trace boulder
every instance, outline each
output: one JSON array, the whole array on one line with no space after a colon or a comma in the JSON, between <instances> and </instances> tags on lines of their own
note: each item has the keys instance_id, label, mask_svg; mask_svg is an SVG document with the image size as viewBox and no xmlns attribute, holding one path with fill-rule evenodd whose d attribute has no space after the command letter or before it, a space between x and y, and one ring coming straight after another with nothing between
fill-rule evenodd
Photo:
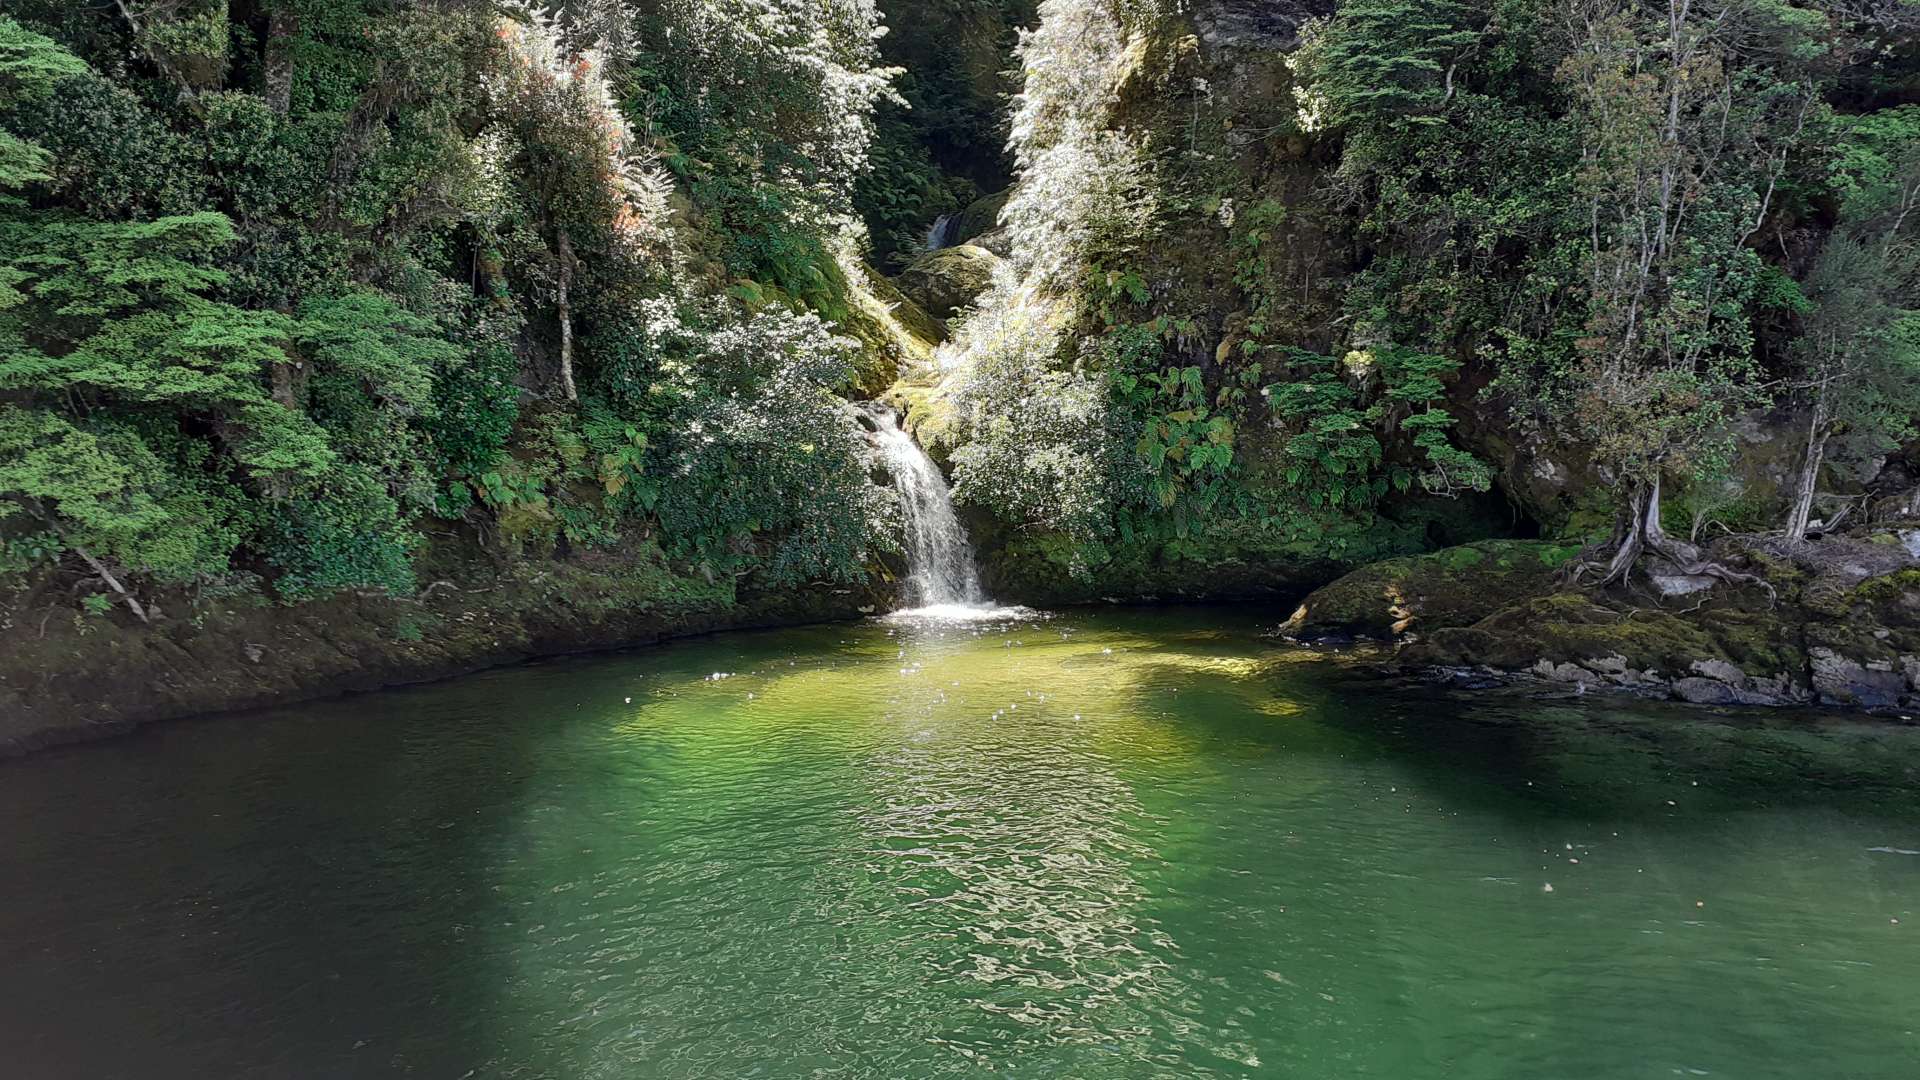
<instances>
[{"instance_id":1,"label":"boulder","mask_svg":"<svg viewBox=\"0 0 1920 1080\"><path fill-rule=\"evenodd\" d=\"M1415 556L1392 559L1367 565L1310 594L1281 631L1306 640L1340 637L1392 638L1403 634L1470 625L1508 605L1552 590L1559 567L1578 552L1578 547L1540 541L1488 540Z\"/></svg>"},{"instance_id":2,"label":"boulder","mask_svg":"<svg viewBox=\"0 0 1920 1080\"><path fill-rule=\"evenodd\" d=\"M848 307L839 320L840 332L860 342L861 348L848 382L855 395L864 398L879 395L905 370L927 363L934 348L946 338L944 325L902 294L890 280L862 262L848 268Z\"/></svg>"},{"instance_id":3,"label":"boulder","mask_svg":"<svg viewBox=\"0 0 1920 1080\"><path fill-rule=\"evenodd\" d=\"M968 306L988 288L1003 260L978 245L964 244L923 254L910 263L894 280L899 290L935 319L946 320Z\"/></svg>"},{"instance_id":4,"label":"boulder","mask_svg":"<svg viewBox=\"0 0 1920 1080\"><path fill-rule=\"evenodd\" d=\"M995 250L992 243L980 243L981 239L993 233L1004 239L1005 233L1000 231L1000 218L1011 193L1011 188L981 198L968 205L953 222L950 243L957 245L972 243ZM996 251L1004 257L1006 252Z\"/></svg>"}]
</instances>

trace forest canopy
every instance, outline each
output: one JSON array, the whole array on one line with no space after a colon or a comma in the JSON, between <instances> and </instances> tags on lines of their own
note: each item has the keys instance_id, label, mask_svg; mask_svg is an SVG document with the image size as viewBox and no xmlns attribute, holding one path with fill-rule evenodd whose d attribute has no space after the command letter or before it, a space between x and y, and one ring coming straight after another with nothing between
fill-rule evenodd
<instances>
[{"instance_id":1,"label":"forest canopy","mask_svg":"<svg viewBox=\"0 0 1920 1080\"><path fill-rule=\"evenodd\" d=\"M853 219L850 197L890 75L876 63L877 14L865 0L799 5L756 0L578 3L552 11L474 2L148 0L123 5L9 4L0 26L0 495L8 571L83 559L138 609L126 582L179 586L266 584L289 600L349 587L409 591L426 520L470 520L520 550L590 547L650 540L711 576L753 566L772 583L863 575L881 521L857 435L839 406L857 347L818 314L847 306L839 254ZM744 282L780 300L729 303Z\"/></svg>"},{"instance_id":2,"label":"forest canopy","mask_svg":"<svg viewBox=\"0 0 1920 1080\"><path fill-rule=\"evenodd\" d=\"M1915 436L1920 390L1913 207L1920 198L1920 9L1904 0L1374 0L1268 5L1229 0L572 0L549 8L478 0L14 0L0 16L0 573L18 589L78 581L86 606L146 615L154 596L245 593L293 603L347 589L409 595L436 535L518 559L644 548L687 573L772 587L867 580L896 545L895 509L847 400L892 394L953 475L956 498L1063 574L1138 564L1363 557L1456 539L1498 516L1600 544L1583 575L1616 582L1648 553L1713 573L1673 532L1709 519L1804 537L1844 501L1846 484ZM918 266L931 225L964 216L987 275L944 324L915 313L878 272ZM1793 428L1791 477L1768 493L1743 480L1738 426L1760 414Z\"/></svg>"}]
</instances>

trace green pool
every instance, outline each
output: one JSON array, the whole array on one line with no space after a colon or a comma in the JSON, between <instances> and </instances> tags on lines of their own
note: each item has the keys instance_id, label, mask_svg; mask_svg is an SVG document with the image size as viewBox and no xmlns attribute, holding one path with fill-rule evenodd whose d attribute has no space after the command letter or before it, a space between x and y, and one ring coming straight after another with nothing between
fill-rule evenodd
<instances>
[{"instance_id":1,"label":"green pool","mask_svg":"<svg viewBox=\"0 0 1920 1080\"><path fill-rule=\"evenodd\" d=\"M1261 618L1227 609L1089 612L979 624L865 624L713 637L651 651L521 667L452 682L247 716L162 725L126 739L0 764L0 1042L9 1077L969 1077L1813 1078L1920 1077L1920 730L1843 717L1730 714L1388 689L1260 635Z\"/></svg>"}]
</instances>

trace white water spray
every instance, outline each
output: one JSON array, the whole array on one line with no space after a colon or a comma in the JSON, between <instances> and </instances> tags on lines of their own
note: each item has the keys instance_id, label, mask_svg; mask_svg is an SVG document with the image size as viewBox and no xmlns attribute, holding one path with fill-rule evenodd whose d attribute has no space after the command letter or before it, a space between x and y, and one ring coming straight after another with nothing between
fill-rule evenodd
<instances>
[{"instance_id":1,"label":"white water spray","mask_svg":"<svg viewBox=\"0 0 1920 1080\"><path fill-rule=\"evenodd\" d=\"M900 428L892 409L878 404L870 410L875 426L875 440L901 498L908 569L902 592L909 609L898 614L959 618L1003 617L1016 610L992 606L981 584L966 531L954 511L949 486L937 467L909 434Z\"/></svg>"}]
</instances>

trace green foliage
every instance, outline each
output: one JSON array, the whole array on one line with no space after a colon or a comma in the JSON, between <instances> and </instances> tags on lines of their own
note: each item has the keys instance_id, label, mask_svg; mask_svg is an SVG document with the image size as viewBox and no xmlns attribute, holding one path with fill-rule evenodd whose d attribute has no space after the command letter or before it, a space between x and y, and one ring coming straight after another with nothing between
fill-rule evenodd
<instances>
[{"instance_id":1,"label":"green foliage","mask_svg":"<svg viewBox=\"0 0 1920 1080\"><path fill-rule=\"evenodd\" d=\"M1139 376L1123 373L1116 376L1116 386L1131 411L1146 418L1134 451L1147 467L1149 495L1158 508L1167 512L1175 534L1183 538L1232 488L1234 453L1234 423L1227 414L1214 412L1199 368L1189 366Z\"/></svg>"},{"instance_id":2,"label":"green foliage","mask_svg":"<svg viewBox=\"0 0 1920 1080\"><path fill-rule=\"evenodd\" d=\"M664 162L688 182L694 200L718 234L719 256L732 276L772 280L792 295L810 294L809 271L826 267L822 244L851 214L854 183L867 170L874 103L889 94L893 70L880 67L875 42L879 20L872 0L842 0L800 6L771 0L672 0L645 7L636 22L634 39L642 44L631 60L628 81L633 108L671 147Z\"/></svg>"},{"instance_id":3,"label":"green foliage","mask_svg":"<svg viewBox=\"0 0 1920 1080\"><path fill-rule=\"evenodd\" d=\"M57 83L85 72L85 65L45 36L26 29L9 17L0 16L0 110L19 102L43 99L51 94ZM40 146L0 127L0 193L31 183L51 179L51 155Z\"/></svg>"},{"instance_id":4,"label":"green foliage","mask_svg":"<svg viewBox=\"0 0 1920 1080\"><path fill-rule=\"evenodd\" d=\"M871 135L871 110L892 74L876 66L874 9L864 0L801 7L762 0L682 0L656 5L566 4L558 15L500 15L491 4L279 1L241 19L215 0L135 8L139 17L24 0L22 21L0 16L0 509L7 518L7 572L63 565L81 548L135 588L183 582L217 589L265 566L280 597L295 602L341 589L409 590L426 515L463 517L528 551L563 551L652 535L714 576L759 572L779 582L860 576L881 520L861 441L831 392L851 366L848 343L779 303L837 310L848 291L836 258ZM715 241L736 275L766 281L760 314L696 299L707 282L677 262L683 250L703 259ZM662 150L692 199L694 219L673 243ZM555 365L577 367L585 401L521 407L553 385Z\"/></svg>"},{"instance_id":5,"label":"green foliage","mask_svg":"<svg viewBox=\"0 0 1920 1080\"><path fill-rule=\"evenodd\" d=\"M1450 103L1460 62L1471 53L1491 19L1490 4L1447 0L1349 0L1330 19L1311 24L1300 49L1289 60L1306 88L1300 101L1309 126L1353 127L1363 131L1408 124L1442 123L1441 110Z\"/></svg>"},{"instance_id":6,"label":"green foliage","mask_svg":"<svg viewBox=\"0 0 1920 1080\"><path fill-rule=\"evenodd\" d=\"M360 465L347 465L331 471L322 481L304 487L289 500L274 504L265 527L271 562L279 572L274 585L282 597L295 601L321 596L343 588L374 587L395 595L411 592L415 584L410 555L420 538L402 524L403 515L380 479Z\"/></svg>"},{"instance_id":7,"label":"green foliage","mask_svg":"<svg viewBox=\"0 0 1920 1080\"><path fill-rule=\"evenodd\" d=\"M441 371L462 359L461 349L441 338L442 329L431 320L409 312L387 297L363 288L340 296L315 298L304 305L292 336L317 366L355 380L371 395L390 407L411 414L430 415L435 407L434 386Z\"/></svg>"},{"instance_id":8,"label":"green foliage","mask_svg":"<svg viewBox=\"0 0 1920 1080\"><path fill-rule=\"evenodd\" d=\"M520 364L507 343L520 320L515 315L485 308L477 321L448 335L467 347L466 361L440 368L434 392L434 406L421 420L433 444L435 474L452 482L472 477L493 467L504 453L519 415L519 389L514 383ZM458 482L443 486L441 511L451 517L465 506L468 487Z\"/></svg>"},{"instance_id":9,"label":"green foliage","mask_svg":"<svg viewBox=\"0 0 1920 1080\"><path fill-rule=\"evenodd\" d=\"M789 584L818 579L859 580L878 542L879 491L868 478L865 445L832 388L845 381L856 343L832 335L817 317L770 311L700 329L693 355L664 365L657 391L672 402L680 423L661 446L659 518L669 552L692 559L709 573L736 572L759 561L768 582Z\"/></svg>"},{"instance_id":10,"label":"green foliage","mask_svg":"<svg viewBox=\"0 0 1920 1080\"><path fill-rule=\"evenodd\" d=\"M1287 443L1288 466L1285 474L1289 485L1299 489L1308 505L1317 508L1367 505L1387 491L1387 479L1374 473L1384 454L1371 424L1378 417L1361 403L1360 393L1332 369L1306 371L1301 378L1268 387L1266 394L1277 415L1286 421L1294 432ZM1312 367L1333 360L1309 355L1300 358Z\"/></svg>"},{"instance_id":11,"label":"green foliage","mask_svg":"<svg viewBox=\"0 0 1920 1080\"><path fill-rule=\"evenodd\" d=\"M209 263L233 238L230 222L210 213L122 224L20 212L0 218L0 231L21 299L0 317L0 386L26 404L9 412L5 478L0 495L121 565L168 582L221 574L255 516L229 474L272 487L323 474L335 458L325 434L306 416L270 399L261 380L265 366L288 361L283 347L292 324L278 313L244 310L206 298L226 277Z\"/></svg>"},{"instance_id":12,"label":"green foliage","mask_svg":"<svg viewBox=\"0 0 1920 1080\"><path fill-rule=\"evenodd\" d=\"M916 139L911 119L895 108L889 121L880 126L870 153L869 167L861 176L852 195L872 241L876 264L891 269L901 267L924 249L931 224L941 215L957 213L981 194L969 180L945 173Z\"/></svg>"},{"instance_id":13,"label":"green foliage","mask_svg":"<svg viewBox=\"0 0 1920 1080\"><path fill-rule=\"evenodd\" d=\"M67 549L58 534L50 530L42 530L0 541L0 574L15 575L28 573L43 565L55 562Z\"/></svg>"},{"instance_id":14,"label":"green foliage","mask_svg":"<svg viewBox=\"0 0 1920 1080\"><path fill-rule=\"evenodd\" d=\"M1105 541L1115 533L1117 508L1145 498L1146 473L1132 450L1142 428L1123 408L1109 369L1065 366L1055 360L1063 345L1064 306L1028 292L986 302L966 326L967 363L959 374L952 401L958 447L952 452L955 501L987 507L1007 519L1062 532L1091 556L1075 560L1078 571L1102 560Z\"/></svg>"},{"instance_id":15,"label":"green foliage","mask_svg":"<svg viewBox=\"0 0 1920 1080\"><path fill-rule=\"evenodd\" d=\"M14 346L0 360L0 389L167 412L181 420L218 424L226 453L259 479L281 474L317 475L331 460L325 437L306 417L270 399L259 378L265 366L288 361L283 345L292 328L286 317L207 300L204 294L226 281L225 273L209 265L216 252L234 240L230 222L218 214L202 213L129 224L90 222L37 214L0 219L0 244L12 253L8 263L27 298L0 318L0 340Z\"/></svg>"},{"instance_id":16,"label":"green foliage","mask_svg":"<svg viewBox=\"0 0 1920 1080\"><path fill-rule=\"evenodd\" d=\"M1840 219L1799 288L1802 332L1792 345L1799 392L1815 414L1810 449L1839 463L1857 465L1877 458L1916 434L1916 417L1920 417L1920 249L1904 231L1920 198L1920 107L1903 105L1863 116L1835 118L1829 174L1840 208ZM1818 459L1809 481L1818 482Z\"/></svg>"},{"instance_id":17,"label":"green foliage","mask_svg":"<svg viewBox=\"0 0 1920 1080\"><path fill-rule=\"evenodd\" d=\"M1004 178L978 64L921 28L911 73L882 66L873 0L580 0L504 19L491 3L283 0L243 9L211 0L139 6L139 27L110 7L23 0L0 18L0 488L8 572L92 572L81 551L135 585L236 583L262 567L289 600L360 587L405 592L431 515L527 553L651 543L728 594L737 575L775 583L857 579L883 541L883 510L857 430L835 393L858 365L845 337L859 209L880 252L916 247L927 223ZM1375 516L1397 498L1485 491L1493 479L1455 422L1469 402L1490 414L1472 436L1571 449L1628 487L1665 477L1700 507L1727 494L1730 419L1774 385L1828 411L1835 455L1861 461L1910 436L1919 401L1913 255L1901 228L1920 188L1909 31L1877 8L1759 2L1668 10L1617 0L1558 7L1539 0L1352 0L1304 30L1291 109L1232 102L1182 8L1153 1L1052 0L1022 45L1010 143L1022 178L1004 213L1014 257L957 334L943 391L957 492L1083 568L1258 551L1300 558L1393 532ZM1006 26L1018 2L939 7L951 25ZM1286 85L1286 71L1256 50L1234 55L1245 85Z\"/></svg>"}]
</instances>

